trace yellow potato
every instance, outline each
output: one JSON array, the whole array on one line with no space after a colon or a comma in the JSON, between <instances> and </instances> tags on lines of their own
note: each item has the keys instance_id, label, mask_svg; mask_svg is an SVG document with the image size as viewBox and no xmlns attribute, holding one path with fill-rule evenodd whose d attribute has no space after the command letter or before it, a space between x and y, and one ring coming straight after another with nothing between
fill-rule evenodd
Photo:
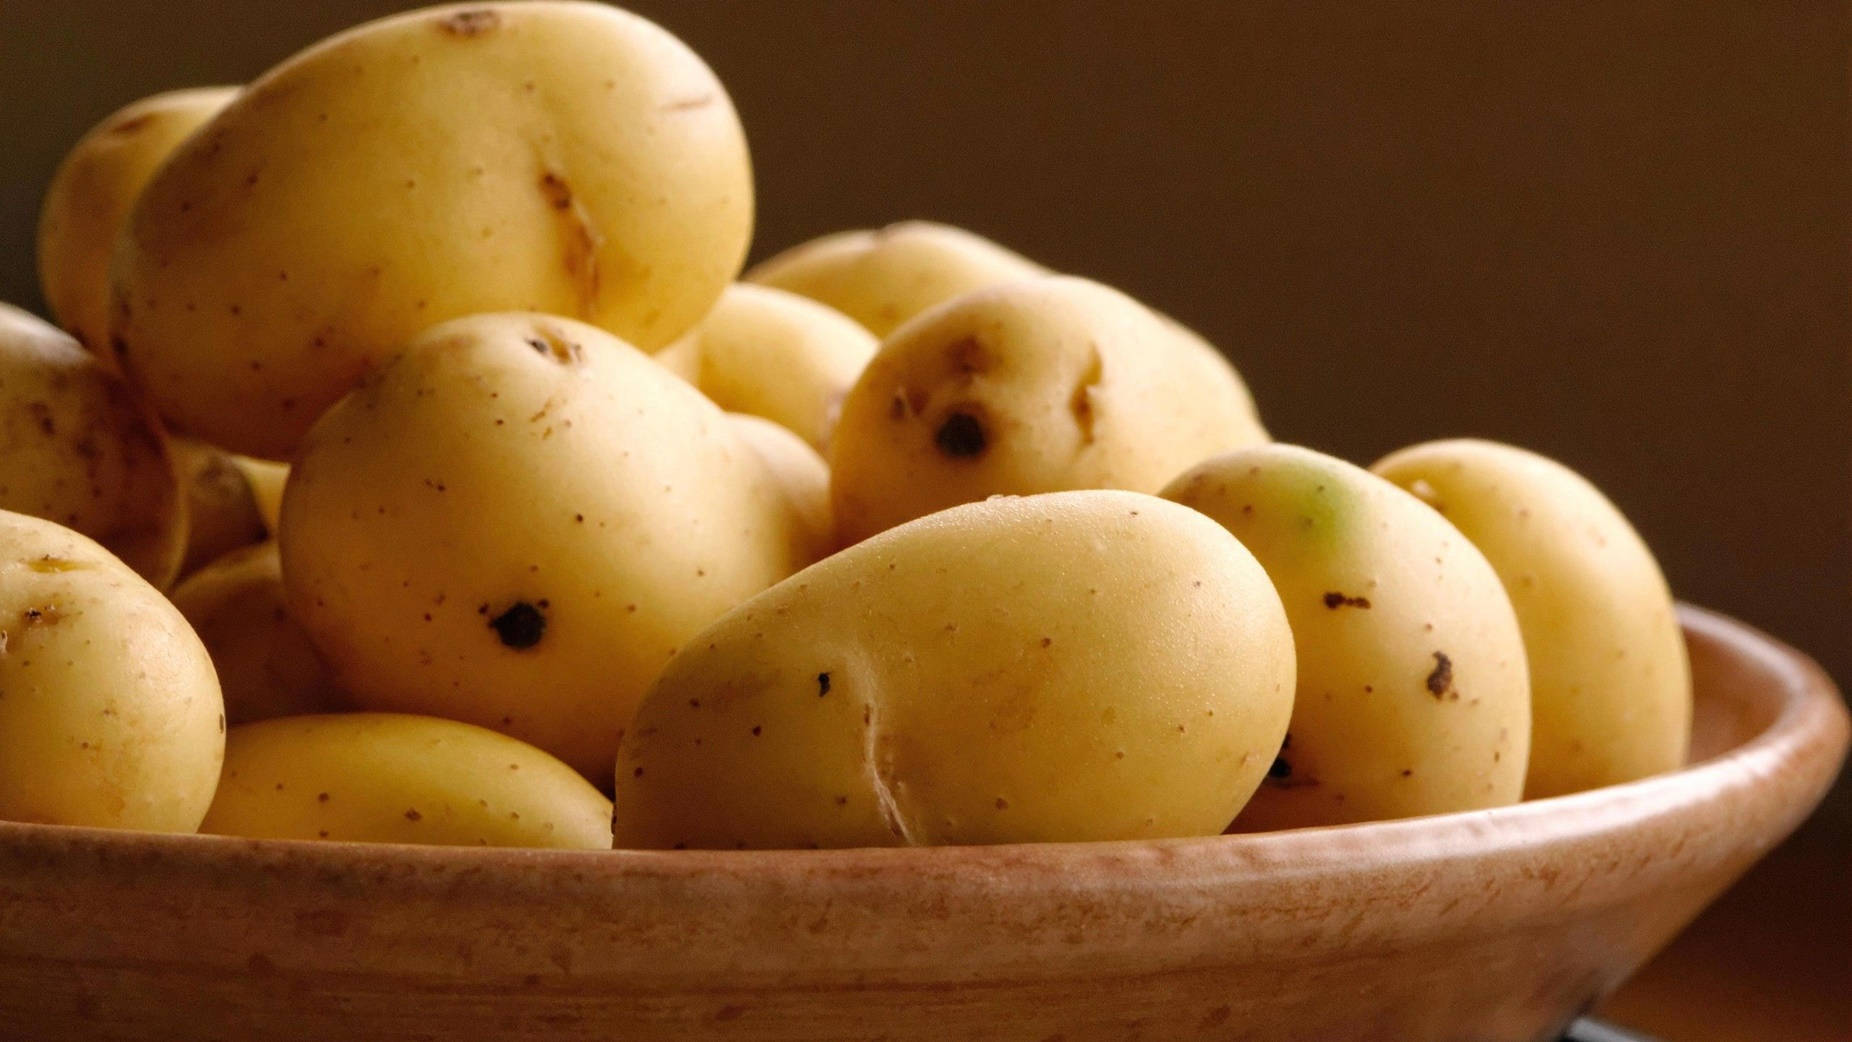
<instances>
[{"instance_id":1,"label":"yellow potato","mask_svg":"<svg viewBox=\"0 0 1852 1042\"><path fill-rule=\"evenodd\" d=\"M1493 807L1517 802L1522 792L1530 730L1530 701L1523 642L1511 604L1490 564L1450 524L1397 487L1351 464L1298 446L1268 445L1216 457L1179 476L1161 495L1207 514L1234 534L1261 562L1282 598L1297 648L1297 689L1288 741L1259 790L1235 823L1243 831L1340 824Z\"/></svg>"},{"instance_id":2,"label":"yellow potato","mask_svg":"<svg viewBox=\"0 0 1852 1042\"><path fill-rule=\"evenodd\" d=\"M287 609L277 547L273 541L235 550L194 573L174 590L171 598L206 646L218 675L229 724L235 726L256 720L338 710L346 706L327 665Z\"/></svg>"},{"instance_id":3,"label":"yellow potato","mask_svg":"<svg viewBox=\"0 0 1852 1042\"><path fill-rule=\"evenodd\" d=\"M1045 268L969 231L933 222L907 221L879 229L838 232L795 246L753 267L745 276L748 281L813 298L856 320L878 337L884 337L911 318L943 302L989 286L1048 273Z\"/></svg>"},{"instance_id":4,"label":"yellow potato","mask_svg":"<svg viewBox=\"0 0 1852 1042\"><path fill-rule=\"evenodd\" d=\"M823 558L834 550L834 527L829 506L829 472L824 460L798 436L785 427L753 415L729 414L728 418L738 438L762 458L783 496L788 510L798 523L793 530L801 539L791 550L792 555L807 564Z\"/></svg>"},{"instance_id":5,"label":"yellow potato","mask_svg":"<svg viewBox=\"0 0 1852 1042\"><path fill-rule=\"evenodd\" d=\"M1255 559L1221 528L1192 511L1139 493L1084 491L986 501L935 514L843 551L741 605L691 641L653 686L619 752L616 774L616 842L620 847L785 848L1099 840L1213 834L1223 829L1259 783L1285 732L1293 687L1293 645L1279 600Z\"/></svg>"},{"instance_id":6,"label":"yellow potato","mask_svg":"<svg viewBox=\"0 0 1852 1042\"><path fill-rule=\"evenodd\" d=\"M167 439L159 424L136 402L125 383L72 338L23 311L0 305L0 508L51 520L95 539L151 583L164 589L178 572L187 545L186 505Z\"/></svg>"},{"instance_id":7,"label":"yellow potato","mask_svg":"<svg viewBox=\"0 0 1852 1042\"><path fill-rule=\"evenodd\" d=\"M411 715L359 713L278 718L233 728L227 740L224 777L201 832L255 838L326 840L464 846L609 849L611 803L571 768L531 746L492 731L459 722Z\"/></svg>"},{"instance_id":8,"label":"yellow potato","mask_svg":"<svg viewBox=\"0 0 1852 1042\"><path fill-rule=\"evenodd\" d=\"M1428 443L1398 451L1375 464L1374 471L1425 500L1472 541L1496 569L1515 607L1528 655L1533 696L1533 730L1525 797L1545 797L1628 781L1682 766L1691 729L1692 697L1689 664L1669 588L1651 552L1618 509L1591 484L1561 464L1518 447L1462 438Z\"/></svg>"},{"instance_id":9,"label":"yellow potato","mask_svg":"<svg viewBox=\"0 0 1852 1042\"><path fill-rule=\"evenodd\" d=\"M304 443L286 487L279 537L290 607L360 707L446 716L487 726L529 741L589 774L605 775L638 698L683 641L740 601L808 564L804 526L769 467L710 401L636 350L591 326L549 316L510 314L459 319L428 331L324 417Z\"/></svg>"},{"instance_id":10,"label":"yellow potato","mask_svg":"<svg viewBox=\"0 0 1852 1042\"><path fill-rule=\"evenodd\" d=\"M283 493L289 470L287 463L235 455L230 458L234 465L242 472L251 489L258 511L271 535L275 534L279 520Z\"/></svg>"},{"instance_id":11,"label":"yellow potato","mask_svg":"<svg viewBox=\"0 0 1852 1042\"><path fill-rule=\"evenodd\" d=\"M238 453L285 459L320 412L419 331L448 318L502 310L538 310L580 318L651 350L691 329L739 271L751 231L753 193L745 139L730 100L707 66L678 40L645 19L596 2L538 1L429 8L362 25L309 48L266 73L177 151L149 184L130 219L119 260L112 327L125 367L175 425Z\"/></svg>"},{"instance_id":12,"label":"yellow potato","mask_svg":"<svg viewBox=\"0 0 1852 1042\"><path fill-rule=\"evenodd\" d=\"M195 831L213 798L223 752L225 723L218 686L205 648L164 596L95 542L48 521L0 510L0 820L181 832Z\"/></svg>"},{"instance_id":13,"label":"yellow potato","mask_svg":"<svg viewBox=\"0 0 1852 1042\"><path fill-rule=\"evenodd\" d=\"M806 298L770 288L741 283L729 287L715 307L695 329L654 357L698 388L723 409L760 416L794 431L820 452L825 450L843 398L877 348L877 341L866 330L838 312Z\"/></svg>"},{"instance_id":14,"label":"yellow potato","mask_svg":"<svg viewBox=\"0 0 1852 1042\"><path fill-rule=\"evenodd\" d=\"M849 394L831 448L832 502L840 538L847 544L936 510L992 496L1102 487L1154 492L1186 467L1212 454L1266 441L1245 386L1230 365L1194 335L1116 291L1084 279L1050 276L977 291L921 316L889 336Z\"/></svg>"},{"instance_id":15,"label":"yellow potato","mask_svg":"<svg viewBox=\"0 0 1852 1042\"><path fill-rule=\"evenodd\" d=\"M170 441L187 503L188 528L186 549L179 575L187 576L234 551L264 541L270 530L247 475L231 455L196 439L180 437Z\"/></svg>"},{"instance_id":16,"label":"yellow potato","mask_svg":"<svg viewBox=\"0 0 1852 1042\"><path fill-rule=\"evenodd\" d=\"M108 116L80 139L58 168L46 192L38 224L37 250L40 285L52 316L81 343L115 365L108 346L110 292L109 273L114 247L132 206L155 171L184 139L218 112L237 94L237 87L208 87L171 91L139 100Z\"/></svg>"}]
</instances>

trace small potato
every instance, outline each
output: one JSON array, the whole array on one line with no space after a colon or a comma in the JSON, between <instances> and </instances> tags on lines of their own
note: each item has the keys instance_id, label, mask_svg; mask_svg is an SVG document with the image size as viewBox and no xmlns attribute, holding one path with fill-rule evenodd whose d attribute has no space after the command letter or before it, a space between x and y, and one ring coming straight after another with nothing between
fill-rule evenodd
<instances>
[{"instance_id":1,"label":"small potato","mask_svg":"<svg viewBox=\"0 0 1852 1042\"><path fill-rule=\"evenodd\" d=\"M395 15L350 29L301 52L263 75L178 150L152 179L133 211L117 259L111 330L127 370L172 424L235 452L285 459L320 413L420 331L446 319L486 312L532 310L571 315L653 351L691 329L739 272L751 233L753 189L744 134L725 90L694 52L653 23L605 4L564 0L437 7Z\"/></svg>"},{"instance_id":2,"label":"small potato","mask_svg":"<svg viewBox=\"0 0 1852 1042\"><path fill-rule=\"evenodd\" d=\"M1210 455L1267 441L1246 388L1231 366L1195 335L1114 290L1079 278L1049 276L978 291L920 316L887 338L846 399L830 457L833 511L844 544L946 507L991 496L1101 487L1153 493L1184 468Z\"/></svg>"},{"instance_id":3,"label":"small potato","mask_svg":"<svg viewBox=\"0 0 1852 1042\"><path fill-rule=\"evenodd\" d=\"M177 832L194 832L212 800L223 754L225 723L219 690L207 652L180 614L159 591L90 539L42 519L0 510L0 820Z\"/></svg>"},{"instance_id":4,"label":"small potato","mask_svg":"<svg viewBox=\"0 0 1852 1042\"><path fill-rule=\"evenodd\" d=\"M513 734L598 777L609 770L621 733L644 690L683 642L737 603L807 565L812 539L773 471L712 403L643 354L592 326L540 314L474 316L434 327L328 413L303 444L286 487L279 537L289 606L360 707L452 717Z\"/></svg>"},{"instance_id":5,"label":"small potato","mask_svg":"<svg viewBox=\"0 0 1852 1042\"><path fill-rule=\"evenodd\" d=\"M141 99L108 116L81 138L56 171L44 197L38 228L37 249L40 284L51 313L65 329L114 368L116 360L109 354L110 266L115 243L136 200L155 171L181 142L225 107L237 93L237 87L205 87L168 92Z\"/></svg>"},{"instance_id":6,"label":"small potato","mask_svg":"<svg viewBox=\"0 0 1852 1042\"><path fill-rule=\"evenodd\" d=\"M1530 734L1530 700L1523 643L1512 607L1491 566L1450 524L1396 486L1342 460L1296 446L1266 445L1210 459L1177 478L1161 495L1206 514L1232 532L1259 559L1282 598L1297 648L1297 691L1287 743L1234 827L1247 831L1341 824L1501 806L1519 801Z\"/></svg>"},{"instance_id":7,"label":"small potato","mask_svg":"<svg viewBox=\"0 0 1852 1042\"><path fill-rule=\"evenodd\" d=\"M837 232L796 246L756 265L745 275L746 280L812 298L856 320L877 337L884 337L913 317L941 303L996 284L1048 274L1047 269L980 236L952 226L924 221L907 221L877 229Z\"/></svg>"},{"instance_id":8,"label":"small potato","mask_svg":"<svg viewBox=\"0 0 1852 1042\"><path fill-rule=\"evenodd\" d=\"M1517 447L1472 439L1435 441L1398 451L1375 464L1374 471L1426 501L1471 540L1497 570L1515 608L1528 655L1533 696L1533 725L1526 798L1548 797L1623 782L1678 768L1685 761L1691 728L1692 692L1687 655L1668 585L1651 552L1618 509L1590 483L1560 463Z\"/></svg>"},{"instance_id":9,"label":"small potato","mask_svg":"<svg viewBox=\"0 0 1852 1042\"><path fill-rule=\"evenodd\" d=\"M229 723L234 726L262 719L333 711L347 707L329 669L305 633L288 612L282 581L279 554L274 541L235 550L194 573L173 591L172 600L193 627L210 654L219 679Z\"/></svg>"},{"instance_id":10,"label":"small potato","mask_svg":"<svg viewBox=\"0 0 1852 1042\"><path fill-rule=\"evenodd\" d=\"M877 340L861 326L822 304L779 290L741 283L729 287L713 310L691 332L654 357L694 385L725 410L756 415L783 425L823 452L843 398L877 348Z\"/></svg>"},{"instance_id":11,"label":"small potato","mask_svg":"<svg viewBox=\"0 0 1852 1042\"><path fill-rule=\"evenodd\" d=\"M235 727L227 738L224 776L201 832L252 838L324 840L432 845L594 849L610 848L611 803L567 765L524 743L489 730L449 720L397 714L360 713L280 718Z\"/></svg>"},{"instance_id":12,"label":"small potato","mask_svg":"<svg viewBox=\"0 0 1852 1042\"><path fill-rule=\"evenodd\" d=\"M179 575L188 576L235 550L264 542L270 531L246 472L231 455L196 439L180 437L169 440L186 497L188 522L187 545Z\"/></svg>"},{"instance_id":13,"label":"small potato","mask_svg":"<svg viewBox=\"0 0 1852 1042\"><path fill-rule=\"evenodd\" d=\"M186 505L167 439L158 423L136 402L125 383L69 336L23 311L0 304L0 508L49 519L94 539L155 586L168 587L181 566L187 539Z\"/></svg>"},{"instance_id":14,"label":"small potato","mask_svg":"<svg viewBox=\"0 0 1852 1042\"><path fill-rule=\"evenodd\" d=\"M802 541L792 549L793 555L808 562L822 559L834 550L834 527L829 506L829 475L826 463L808 444L787 428L756 416L730 413L728 418L739 438L763 459L782 494L789 512L799 522L794 531Z\"/></svg>"},{"instance_id":15,"label":"small potato","mask_svg":"<svg viewBox=\"0 0 1852 1042\"><path fill-rule=\"evenodd\" d=\"M792 848L1100 840L1217 834L1258 785L1285 732L1293 687L1293 645L1280 602L1259 565L1235 539L1201 515L1152 497L1113 490L988 500L925 517L835 555L741 605L691 641L653 686L619 752L616 775L616 842L619 847Z\"/></svg>"},{"instance_id":16,"label":"small potato","mask_svg":"<svg viewBox=\"0 0 1852 1042\"><path fill-rule=\"evenodd\" d=\"M235 455L230 460L242 472L251 489L258 512L264 521L270 534L274 536L279 522L282 498L289 471L287 463Z\"/></svg>"}]
</instances>

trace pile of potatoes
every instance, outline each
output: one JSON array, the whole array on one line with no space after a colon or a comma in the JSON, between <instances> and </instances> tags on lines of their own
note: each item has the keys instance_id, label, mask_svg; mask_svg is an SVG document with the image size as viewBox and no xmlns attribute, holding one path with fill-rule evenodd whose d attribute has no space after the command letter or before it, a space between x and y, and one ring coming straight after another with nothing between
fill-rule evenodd
<instances>
[{"instance_id":1,"label":"pile of potatoes","mask_svg":"<svg viewBox=\"0 0 1852 1042\"><path fill-rule=\"evenodd\" d=\"M0 820L260 837L579 848L792 848L1134 839L1342 824L1491 807L1635 779L1682 764L1691 721L1690 675L1670 596L1653 556L1601 492L1557 462L1477 439L1428 442L1363 467L1269 439L1245 385L1222 353L1179 323L1104 285L1048 269L969 232L921 221L824 236L746 270L754 194L744 133L726 92L697 55L649 21L596 3L540 0L432 8L361 25L295 55L248 86L179 91L130 104L80 139L47 192L38 246L44 297L62 330L15 309L0 310Z\"/></svg>"}]
</instances>

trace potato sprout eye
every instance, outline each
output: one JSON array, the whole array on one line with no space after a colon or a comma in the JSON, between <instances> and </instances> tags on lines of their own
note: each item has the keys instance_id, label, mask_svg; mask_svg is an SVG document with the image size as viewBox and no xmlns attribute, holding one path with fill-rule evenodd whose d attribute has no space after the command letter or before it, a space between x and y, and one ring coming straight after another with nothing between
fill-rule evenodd
<instances>
[{"instance_id":1,"label":"potato sprout eye","mask_svg":"<svg viewBox=\"0 0 1852 1042\"><path fill-rule=\"evenodd\" d=\"M935 444L945 455L957 458L971 458L981 454L987 449L987 437L984 428L978 419L968 413L960 411L951 413L941 425L935 435Z\"/></svg>"},{"instance_id":2,"label":"potato sprout eye","mask_svg":"<svg viewBox=\"0 0 1852 1042\"><path fill-rule=\"evenodd\" d=\"M505 646L518 650L525 650L538 644L544 634L548 619L536 606L521 600L488 622Z\"/></svg>"}]
</instances>

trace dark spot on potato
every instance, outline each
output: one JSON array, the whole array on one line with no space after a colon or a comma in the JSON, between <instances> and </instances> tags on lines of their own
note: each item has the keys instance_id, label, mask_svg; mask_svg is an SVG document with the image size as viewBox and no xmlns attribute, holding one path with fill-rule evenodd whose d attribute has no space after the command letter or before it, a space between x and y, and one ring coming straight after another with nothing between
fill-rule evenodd
<instances>
[{"instance_id":1,"label":"dark spot on potato","mask_svg":"<svg viewBox=\"0 0 1852 1042\"><path fill-rule=\"evenodd\" d=\"M996 809L1000 811L1009 809L1010 805L1006 798L1000 796L995 799L994 805Z\"/></svg>"},{"instance_id":2,"label":"dark spot on potato","mask_svg":"<svg viewBox=\"0 0 1852 1042\"><path fill-rule=\"evenodd\" d=\"M755 725L751 730L751 734L755 737L762 735L762 725Z\"/></svg>"},{"instance_id":3,"label":"dark spot on potato","mask_svg":"<svg viewBox=\"0 0 1852 1042\"><path fill-rule=\"evenodd\" d=\"M405 819L415 823L422 820L422 814L414 808L406 810L404 815Z\"/></svg>"},{"instance_id":4,"label":"dark spot on potato","mask_svg":"<svg viewBox=\"0 0 1852 1042\"><path fill-rule=\"evenodd\" d=\"M331 797L329 792L320 792L317 796L317 801L323 803L329 802Z\"/></svg>"},{"instance_id":5,"label":"dark spot on potato","mask_svg":"<svg viewBox=\"0 0 1852 1042\"><path fill-rule=\"evenodd\" d=\"M439 29L446 34L462 38L471 38L491 32L500 27L501 17L497 11L490 9L468 9L453 13L439 20L438 25Z\"/></svg>"},{"instance_id":6,"label":"dark spot on potato","mask_svg":"<svg viewBox=\"0 0 1852 1042\"><path fill-rule=\"evenodd\" d=\"M1368 598L1360 596L1349 596L1337 591L1332 591L1323 594L1323 602L1326 608L1333 610L1343 607L1354 607L1367 610L1372 607Z\"/></svg>"},{"instance_id":7,"label":"dark spot on potato","mask_svg":"<svg viewBox=\"0 0 1852 1042\"><path fill-rule=\"evenodd\" d=\"M519 601L488 622L505 646L518 650L532 648L543 638L548 618L534 605L525 601Z\"/></svg>"},{"instance_id":8,"label":"dark spot on potato","mask_svg":"<svg viewBox=\"0 0 1852 1042\"><path fill-rule=\"evenodd\" d=\"M818 697L824 697L829 693L831 686L831 677L829 672L822 672L817 675L818 693Z\"/></svg>"},{"instance_id":9,"label":"dark spot on potato","mask_svg":"<svg viewBox=\"0 0 1852 1042\"><path fill-rule=\"evenodd\" d=\"M941 453L949 457L962 459L978 457L987 449L987 435L981 422L969 412L956 409L943 420L934 437L935 444Z\"/></svg>"},{"instance_id":10,"label":"dark spot on potato","mask_svg":"<svg viewBox=\"0 0 1852 1042\"><path fill-rule=\"evenodd\" d=\"M644 768L640 766L633 769L633 778L641 778L644 774Z\"/></svg>"},{"instance_id":11,"label":"dark spot on potato","mask_svg":"<svg viewBox=\"0 0 1852 1042\"><path fill-rule=\"evenodd\" d=\"M1443 651L1435 651L1432 656L1436 661L1435 667L1425 679L1426 689L1437 699L1443 698L1452 685L1452 667L1450 658Z\"/></svg>"}]
</instances>

